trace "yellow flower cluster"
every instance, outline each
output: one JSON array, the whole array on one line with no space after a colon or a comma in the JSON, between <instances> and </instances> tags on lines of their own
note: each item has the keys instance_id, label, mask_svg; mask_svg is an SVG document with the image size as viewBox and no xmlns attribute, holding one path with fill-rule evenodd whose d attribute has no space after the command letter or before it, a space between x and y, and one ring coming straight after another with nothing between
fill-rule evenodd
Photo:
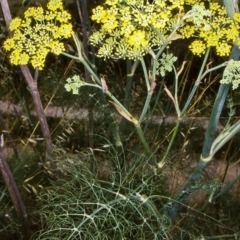
<instances>
[{"instance_id":1,"label":"yellow flower cluster","mask_svg":"<svg viewBox=\"0 0 240 240\"><path fill-rule=\"evenodd\" d=\"M97 6L93 11L91 19L101 26L99 29L93 31L93 33L90 37L90 43L95 46L99 46L98 56L105 58L127 58L134 59L139 58L148 52L153 49L159 49L164 43L168 42L168 37L175 29L179 21L179 17L184 16L184 6L197 4L200 0L155 0L151 1L133 0L106 0L103 6Z\"/></svg>"},{"instance_id":2,"label":"yellow flower cluster","mask_svg":"<svg viewBox=\"0 0 240 240\"><path fill-rule=\"evenodd\" d=\"M233 42L239 42L240 18L239 12L234 15L235 22L227 16L226 9L222 6L215 2L209 1L209 8L207 11L203 5L194 6L192 10L192 17L187 20L184 25L180 30L182 37L185 38L196 37L197 39L192 42L189 47L193 53L200 56L205 53L206 49L209 47L215 47L217 55L222 56L229 56L231 48Z\"/></svg>"},{"instance_id":3,"label":"yellow flower cluster","mask_svg":"<svg viewBox=\"0 0 240 240\"><path fill-rule=\"evenodd\" d=\"M57 55L61 54L65 49L63 43L59 42L64 38L70 38L73 34L72 24L68 22L71 18L69 13L63 9L63 4L61 0L50 0L47 5L47 9L45 12L42 7L32 7L28 8L24 14L24 18L22 19L18 17L12 20L10 24L9 29L14 32L13 37L7 39L4 43L4 49L11 52L10 57L10 62L15 65L25 65L29 63L35 68L43 69L45 62L46 57L49 52L51 52Z\"/></svg>"},{"instance_id":4,"label":"yellow flower cluster","mask_svg":"<svg viewBox=\"0 0 240 240\"><path fill-rule=\"evenodd\" d=\"M228 17L225 8L212 0L205 0L209 3L204 5L202 0L154 0L150 1L134 0L106 0L104 4L93 9L92 20L95 21L97 26L90 37L90 43L95 46L99 47L98 56L105 58L126 58L135 59L141 57L151 50L159 49L162 45L168 43L171 38L169 38L174 31L180 33L182 38L187 38L194 37L197 39L191 43L189 47L193 54L200 55L204 53L208 47L214 47L218 56L228 56L230 52L232 42L239 42L240 20L240 16L237 12L234 17L234 21ZM191 10L185 14L185 9ZM206 9L205 5L209 7Z\"/></svg>"}]
</instances>

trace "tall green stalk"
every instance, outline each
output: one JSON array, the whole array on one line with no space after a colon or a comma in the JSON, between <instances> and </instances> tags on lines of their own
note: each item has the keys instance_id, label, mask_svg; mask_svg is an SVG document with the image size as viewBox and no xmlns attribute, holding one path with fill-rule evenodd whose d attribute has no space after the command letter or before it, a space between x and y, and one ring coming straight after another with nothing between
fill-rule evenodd
<instances>
[{"instance_id":1,"label":"tall green stalk","mask_svg":"<svg viewBox=\"0 0 240 240\"><path fill-rule=\"evenodd\" d=\"M175 80L175 95L174 93L175 106L178 117L175 127L166 151L165 151L164 155L158 165L159 168L162 168L169 153L172 147L178 132L182 119L183 116L185 112L189 106L193 98L200 83L200 81L205 75L204 73L203 75L204 68L206 64L209 54L210 49L208 49L205 55L201 68L194 86L184 106L182 111L180 111L178 101L177 99L178 97L177 93L178 89L178 77L175 71L175 75L176 79Z\"/></svg>"},{"instance_id":2,"label":"tall green stalk","mask_svg":"<svg viewBox=\"0 0 240 240\"><path fill-rule=\"evenodd\" d=\"M169 206L164 206L165 210L167 209L169 217L172 223L186 202L191 192L192 185L196 183L199 179L203 171L211 160L213 156L212 149L213 145L216 145L216 140L218 140L221 135L215 140L215 136L217 125L219 121L220 115L228 93L229 88L229 84L221 84L215 100L212 112L209 120L209 124L206 133L201 155L198 164L189 178L185 186L176 199L174 203L171 207L169 211L168 210ZM240 50L238 46L234 43L229 59L235 60L239 60L240 56ZM233 12L232 11L232 5L228 3L232 1L225 1L226 3L225 7L226 7L228 13L231 13L230 17L232 17ZM224 140L224 136L222 133L222 138L219 140ZM229 5L231 9L229 11ZM227 137L228 132L225 136ZM233 133L236 134L236 132ZM226 143L226 141L223 142Z\"/></svg>"},{"instance_id":3,"label":"tall green stalk","mask_svg":"<svg viewBox=\"0 0 240 240\"><path fill-rule=\"evenodd\" d=\"M156 61L158 60L154 59L153 58L152 65L152 71L148 73L147 70L144 59L142 58L141 57L141 62L144 74L145 81L147 89L147 98L146 98L144 106L142 112L140 116L139 121L141 123L146 115L147 111L148 111L149 107L152 97L154 90L156 86L156 65L157 67Z\"/></svg>"}]
</instances>

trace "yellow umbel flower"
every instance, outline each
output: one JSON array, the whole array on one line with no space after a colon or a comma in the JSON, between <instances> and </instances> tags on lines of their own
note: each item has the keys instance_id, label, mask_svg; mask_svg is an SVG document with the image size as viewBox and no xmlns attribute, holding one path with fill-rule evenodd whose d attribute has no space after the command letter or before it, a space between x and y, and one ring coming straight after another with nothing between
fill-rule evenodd
<instances>
[{"instance_id":1,"label":"yellow umbel flower","mask_svg":"<svg viewBox=\"0 0 240 240\"><path fill-rule=\"evenodd\" d=\"M141 1L143 0L106 0L102 6L97 6L93 11L91 19L99 25L99 30L95 30L90 37L90 43L93 45L98 47L98 56L105 58L124 58L137 59L148 53L153 47L156 49L160 49L163 44L168 42L168 35L177 30L179 20L175 17L177 13L183 12L182 6L185 0L171 0L167 5L165 0ZM113 37L115 40L111 40Z\"/></svg>"},{"instance_id":2,"label":"yellow umbel flower","mask_svg":"<svg viewBox=\"0 0 240 240\"><path fill-rule=\"evenodd\" d=\"M24 14L24 18L22 19L18 17L12 20L9 26L9 29L14 32L13 37L9 38L5 41L3 45L5 50L11 52L10 57L10 62L15 65L25 65L29 63L35 68L43 69L45 62L46 57L49 52L51 52L57 55L61 54L65 49L63 43L59 41L65 38L70 38L73 34L72 24L69 22L71 18L70 14L63 9L63 4L61 0L50 0L47 5L46 11L41 7L32 7L28 8Z\"/></svg>"},{"instance_id":3,"label":"yellow umbel flower","mask_svg":"<svg viewBox=\"0 0 240 240\"><path fill-rule=\"evenodd\" d=\"M180 38L197 38L189 47L193 54L202 55L208 47L213 47L218 55L223 56L227 56L230 52L230 45L234 42L240 43L239 36L240 26L240 13L234 15L234 21L227 16L226 9L218 3L208 0L209 4L205 5L202 0L154 0L150 1L134 0L106 0L104 4L93 9L92 20L97 23L96 28L90 37L90 43L98 48L98 56L105 58L130 58L137 59L152 51L156 51L169 44L174 40L174 35ZM115 41L108 40L115 37ZM186 8L190 11L185 12Z\"/></svg>"},{"instance_id":4,"label":"yellow umbel flower","mask_svg":"<svg viewBox=\"0 0 240 240\"><path fill-rule=\"evenodd\" d=\"M193 54L201 56L205 52L207 47L205 43L200 40L196 40L192 43L191 43L189 47L190 49L193 53Z\"/></svg>"},{"instance_id":5,"label":"yellow umbel flower","mask_svg":"<svg viewBox=\"0 0 240 240\"><path fill-rule=\"evenodd\" d=\"M226 9L222 6L215 2L209 1L209 8L207 9L201 4L194 5L192 11L192 17L188 19L183 28L180 29L180 33L182 34L183 38L188 38L192 37L197 38L189 47L193 54L200 55L204 53L208 47L212 47L216 50L216 54L220 56L229 56L231 49L231 45L235 42L239 43L240 17L239 13L236 13L233 20L227 16Z\"/></svg>"}]
</instances>

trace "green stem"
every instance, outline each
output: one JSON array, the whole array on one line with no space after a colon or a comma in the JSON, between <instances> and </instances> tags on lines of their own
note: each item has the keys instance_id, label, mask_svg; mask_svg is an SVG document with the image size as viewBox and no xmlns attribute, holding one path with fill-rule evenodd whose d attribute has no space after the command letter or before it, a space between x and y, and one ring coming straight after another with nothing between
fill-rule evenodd
<instances>
[{"instance_id":1,"label":"green stem","mask_svg":"<svg viewBox=\"0 0 240 240\"><path fill-rule=\"evenodd\" d=\"M195 94L195 93L199 86L202 74L206 65L207 60L209 56L210 50L210 48L208 48L205 55L201 68L196 81L194 86L184 106L182 111L181 112L180 117L182 117L189 106Z\"/></svg>"},{"instance_id":2,"label":"green stem","mask_svg":"<svg viewBox=\"0 0 240 240\"><path fill-rule=\"evenodd\" d=\"M209 157L211 150L212 144L214 140L215 136L215 134L218 122L219 122L220 115L228 93L229 88L229 84L221 84L216 98L214 103L211 115L210 115L208 127L206 131L205 138L202 151L202 155L204 159Z\"/></svg>"},{"instance_id":3,"label":"green stem","mask_svg":"<svg viewBox=\"0 0 240 240\"><path fill-rule=\"evenodd\" d=\"M174 66L173 65L173 70L175 74L175 84L174 95L175 103L175 107L177 114L178 118L179 118L181 114L180 112L178 98L178 75Z\"/></svg>"},{"instance_id":4,"label":"green stem","mask_svg":"<svg viewBox=\"0 0 240 240\"><path fill-rule=\"evenodd\" d=\"M142 56L140 60L140 61L142 65L142 67L144 74L145 82L147 87L147 91L151 90L150 89L149 79L147 70L145 62Z\"/></svg>"},{"instance_id":5,"label":"green stem","mask_svg":"<svg viewBox=\"0 0 240 240\"><path fill-rule=\"evenodd\" d=\"M139 120L140 125L146 115L147 111L148 111L151 100L155 86L156 68L156 61L154 60L153 64L153 68L152 72L153 76L151 76L152 78L151 85L150 87L149 79L145 63L143 59L142 57L141 60L141 61L144 73L145 80L148 92L147 98L146 98L144 106L141 114Z\"/></svg>"},{"instance_id":6,"label":"green stem","mask_svg":"<svg viewBox=\"0 0 240 240\"><path fill-rule=\"evenodd\" d=\"M150 159L153 155L153 154L144 136L144 134L142 130L140 125L138 124L136 125L135 126L135 127L137 131L139 137L147 153L148 157L150 157Z\"/></svg>"},{"instance_id":7,"label":"green stem","mask_svg":"<svg viewBox=\"0 0 240 240\"><path fill-rule=\"evenodd\" d=\"M97 81L98 84L101 85L101 81L94 71L92 69L84 59L80 59L80 58L69 54L64 52L62 52L62 55L66 56L77 61L81 62L86 68L93 77L95 81Z\"/></svg>"},{"instance_id":8,"label":"green stem","mask_svg":"<svg viewBox=\"0 0 240 240\"><path fill-rule=\"evenodd\" d=\"M146 98L143 110L139 119L139 123L141 123L146 115L147 111L149 107L150 102L152 97L152 93L148 93L147 98Z\"/></svg>"},{"instance_id":9,"label":"green stem","mask_svg":"<svg viewBox=\"0 0 240 240\"><path fill-rule=\"evenodd\" d=\"M158 164L158 167L161 168L162 168L166 159L166 158L168 155L171 149L174 142L176 136L179 129L180 123L181 123L181 119L178 119L176 125L174 129L174 131L171 138L170 143L169 143L166 151L162 159Z\"/></svg>"},{"instance_id":10,"label":"green stem","mask_svg":"<svg viewBox=\"0 0 240 240\"><path fill-rule=\"evenodd\" d=\"M144 134L141 128L140 123L139 121L132 116L130 112L126 110L122 104L108 91L106 93L117 105L127 116L129 120L130 119L134 125L137 131L139 137L147 153L148 157L152 157L153 154L144 136Z\"/></svg>"}]
</instances>

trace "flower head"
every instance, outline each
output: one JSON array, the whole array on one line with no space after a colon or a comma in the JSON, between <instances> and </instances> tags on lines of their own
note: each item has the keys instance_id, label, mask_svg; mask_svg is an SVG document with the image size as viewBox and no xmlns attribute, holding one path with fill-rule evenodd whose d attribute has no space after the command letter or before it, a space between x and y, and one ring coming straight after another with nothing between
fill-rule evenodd
<instances>
[{"instance_id":1,"label":"flower head","mask_svg":"<svg viewBox=\"0 0 240 240\"><path fill-rule=\"evenodd\" d=\"M165 36L172 31L172 23L168 20L172 19L173 15L172 9L167 9L166 0L155 0L151 3L140 0L106 0L104 5L95 7L91 19L100 25L100 29L93 32L90 38L90 43L95 46L99 46L98 56L105 58L113 57L114 58L129 58L136 59L141 57L147 53L153 46L160 48L166 39ZM179 4L176 5L176 1L172 1L177 8ZM115 41L108 41L114 37Z\"/></svg>"},{"instance_id":2,"label":"flower head","mask_svg":"<svg viewBox=\"0 0 240 240\"><path fill-rule=\"evenodd\" d=\"M204 53L208 47L212 47L216 50L216 54L220 56L229 56L231 49L230 45L234 42L239 42L240 18L239 13L235 13L233 17L235 21L228 17L227 13L225 8L219 4L215 2L209 1L209 7L207 10L203 4L199 3L193 6L190 18L186 22L184 26L180 30L180 32L184 38L188 38L193 37L198 38L191 43L189 47L193 54L200 55Z\"/></svg>"},{"instance_id":3,"label":"flower head","mask_svg":"<svg viewBox=\"0 0 240 240\"><path fill-rule=\"evenodd\" d=\"M71 18L69 13L63 9L63 5L61 0L50 0L47 5L47 9L46 11L41 7L32 7L28 8L24 14L24 18L22 19L18 17L12 20L9 26L9 30L14 31L13 37L9 38L4 42L3 46L5 50L11 52L10 57L10 62L15 65L25 65L29 63L35 68L43 69L45 62L46 57L49 52L51 52L57 55L61 54L65 50L64 45L60 41L65 38L70 38L73 34L72 24L68 22Z\"/></svg>"},{"instance_id":4,"label":"flower head","mask_svg":"<svg viewBox=\"0 0 240 240\"><path fill-rule=\"evenodd\" d=\"M93 13L91 19L95 22L97 26L90 37L90 44L99 47L98 56L106 58L121 58L123 57L136 59L145 55L150 51L158 50L163 46L169 44L172 40L173 33L183 38L196 38L189 47L194 54L200 55L204 53L208 47L213 47L218 55L223 56L229 55L230 51L230 43L235 42L240 43L239 35L240 27L240 14L236 13L233 17L235 22L227 16L226 9L218 3L208 0L208 7L205 6L202 0L154 0L150 1L134 0L105 0L104 4L93 9ZM108 46L108 39L115 37L114 45ZM184 12L187 8L191 11Z\"/></svg>"}]
</instances>

